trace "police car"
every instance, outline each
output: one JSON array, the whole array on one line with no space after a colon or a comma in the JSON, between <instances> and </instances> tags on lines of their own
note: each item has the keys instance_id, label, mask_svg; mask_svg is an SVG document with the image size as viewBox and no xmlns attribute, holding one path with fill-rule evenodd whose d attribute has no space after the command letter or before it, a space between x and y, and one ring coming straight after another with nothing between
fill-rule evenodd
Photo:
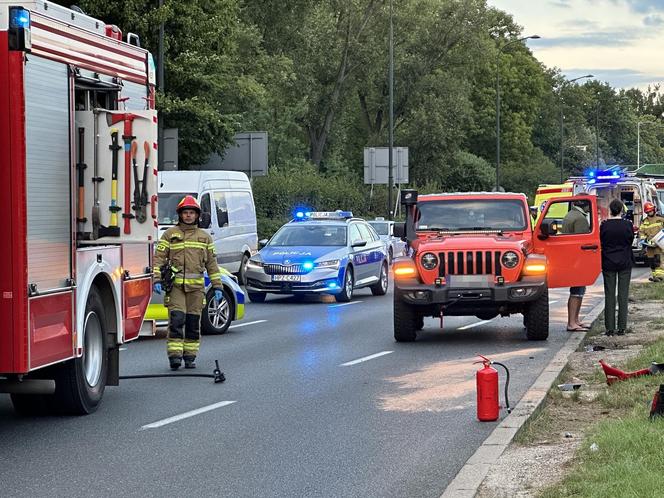
<instances>
[{"instance_id":1,"label":"police car","mask_svg":"<svg viewBox=\"0 0 664 498\"><path fill-rule=\"evenodd\" d=\"M254 302L264 302L267 293L286 294L320 293L334 295L338 303L351 301L355 288L369 287L374 295L384 295L388 288L388 253L385 243L365 220L354 218L350 211L320 212L306 212L298 211L293 220L281 227L258 253L249 260L246 273L247 280L246 288L249 299Z\"/></svg>"}]
</instances>

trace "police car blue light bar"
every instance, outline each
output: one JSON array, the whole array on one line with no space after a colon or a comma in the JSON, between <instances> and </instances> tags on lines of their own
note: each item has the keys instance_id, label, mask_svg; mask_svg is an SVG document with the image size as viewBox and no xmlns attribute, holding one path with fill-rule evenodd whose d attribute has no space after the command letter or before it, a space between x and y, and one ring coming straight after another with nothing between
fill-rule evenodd
<instances>
[{"instance_id":1,"label":"police car blue light bar","mask_svg":"<svg viewBox=\"0 0 664 498\"><path fill-rule=\"evenodd\" d=\"M325 212L321 211L320 212L316 211L305 212L301 211L296 211L294 218L296 221L313 220L341 220L350 218L354 217L351 211L346 211L338 210L336 211L329 211Z\"/></svg>"},{"instance_id":2,"label":"police car blue light bar","mask_svg":"<svg viewBox=\"0 0 664 498\"><path fill-rule=\"evenodd\" d=\"M585 174L591 184L598 182L607 182L618 181L624 177L622 170L616 169L611 169L607 170L590 170Z\"/></svg>"}]
</instances>

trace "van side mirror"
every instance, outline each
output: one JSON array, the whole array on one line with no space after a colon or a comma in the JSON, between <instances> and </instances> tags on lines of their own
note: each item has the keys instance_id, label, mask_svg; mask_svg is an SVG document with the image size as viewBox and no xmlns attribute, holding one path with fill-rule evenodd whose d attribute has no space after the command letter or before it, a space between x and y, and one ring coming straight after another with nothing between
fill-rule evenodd
<instances>
[{"instance_id":1,"label":"van side mirror","mask_svg":"<svg viewBox=\"0 0 664 498\"><path fill-rule=\"evenodd\" d=\"M261 249L266 246L269 240L270 239L262 239L258 241L258 245Z\"/></svg>"},{"instance_id":2,"label":"van side mirror","mask_svg":"<svg viewBox=\"0 0 664 498\"><path fill-rule=\"evenodd\" d=\"M395 222L393 226L393 233L394 237L396 237L402 239L405 237L405 222Z\"/></svg>"},{"instance_id":3,"label":"van side mirror","mask_svg":"<svg viewBox=\"0 0 664 498\"><path fill-rule=\"evenodd\" d=\"M211 221L211 217L210 213L206 212L202 212L199 218L199 222L198 224L199 228L201 228L206 229L210 227Z\"/></svg>"}]
</instances>

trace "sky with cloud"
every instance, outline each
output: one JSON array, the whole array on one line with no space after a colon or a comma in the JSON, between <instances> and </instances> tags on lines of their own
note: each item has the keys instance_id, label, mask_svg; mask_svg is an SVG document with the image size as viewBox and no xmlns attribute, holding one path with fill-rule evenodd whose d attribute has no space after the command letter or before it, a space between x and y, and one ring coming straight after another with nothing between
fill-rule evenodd
<instances>
[{"instance_id":1,"label":"sky with cloud","mask_svg":"<svg viewBox=\"0 0 664 498\"><path fill-rule=\"evenodd\" d=\"M568 79L592 73L598 79L609 83L616 88L638 87L644 89L650 84L660 83L664 86L664 0L488 0L489 4L511 14L517 23L522 26L524 36L536 34L542 37L538 40L528 40L528 45L538 59L549 67L558 67Z\"/></svg>"}]
</instances>

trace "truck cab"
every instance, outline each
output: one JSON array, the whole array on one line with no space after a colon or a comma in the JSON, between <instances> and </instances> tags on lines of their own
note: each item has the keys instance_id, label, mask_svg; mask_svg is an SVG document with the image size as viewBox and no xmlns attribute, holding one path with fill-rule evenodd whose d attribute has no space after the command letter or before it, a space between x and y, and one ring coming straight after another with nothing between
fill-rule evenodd
<instances>
[{"instance_id":1,"label":"truck cab","mask_svg":"<svg viewBox=\"0 0 664 498\"><path fill-rule=\"evenodd\" d=\"M414 190L402 191L402 199L407 215L407 222L395 225L395 233L407 242L407 256L394 260L394 338L399 342L413 341L424 324L424 316L476 316L482 320L519 313L523 314L527 339L532 340L546 340L549 332L548 288L591 285L600 273L599 229L595 196L585 195L546 199L537 221L533 225L525 195L513 193L450 193L418 196ZM588 221L589 230L583 233L564 233L560 215L571 210L581 211Z\"/></svg>"}]
</instances>

